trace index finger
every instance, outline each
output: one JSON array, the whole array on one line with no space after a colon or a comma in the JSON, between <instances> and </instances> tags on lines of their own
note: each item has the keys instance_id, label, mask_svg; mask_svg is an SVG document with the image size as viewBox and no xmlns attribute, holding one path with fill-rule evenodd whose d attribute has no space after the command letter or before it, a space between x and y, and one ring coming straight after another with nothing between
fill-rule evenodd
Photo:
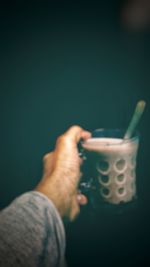
<instances>
[{"instance_id":1,"label":"index finger","mask_svg":"<svg viewBox=\"0 0 150 267\"><path fill-rule=\"evenodd\" d=\"M91 133L90 132L85 130L79 126L77 125L70 127L65 133L64 135L72 140L73 142L77 144L80 140L81 138L85 140L91 137Z\"/></svg>"}]
</instances>

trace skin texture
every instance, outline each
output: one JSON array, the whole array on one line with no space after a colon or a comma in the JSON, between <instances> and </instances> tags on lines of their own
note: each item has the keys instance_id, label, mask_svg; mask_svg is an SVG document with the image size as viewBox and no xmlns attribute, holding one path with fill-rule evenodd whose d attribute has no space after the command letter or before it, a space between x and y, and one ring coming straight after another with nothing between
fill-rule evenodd
<instances>
[{"instance_id":1,"label":"skin texture","mask_svg":"<svg viewBox=\"0 0 150 267\"><path fill-rule=\"evenodd\" d=\"M78 186L81 176L80 168L82 161L78 153L77 145L80 140L81 139L85 140L91 137L91 134L78 126L73 126L57 139L55 149L54 151L45 155L43 159L44 166L43 177L38 185L35 190L45 194L48 198L52 200L59 212L62 218L66 218L70 220L70 221L74 220L80 211L80 205L83 205L87 203L86 197L78 192Z\"/></svg>"}]
</instances>

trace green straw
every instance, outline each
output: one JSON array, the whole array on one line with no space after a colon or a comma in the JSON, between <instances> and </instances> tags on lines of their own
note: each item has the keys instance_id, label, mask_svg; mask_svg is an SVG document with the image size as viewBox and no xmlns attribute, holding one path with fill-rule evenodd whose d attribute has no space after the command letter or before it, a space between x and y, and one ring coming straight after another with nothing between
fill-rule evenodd
<instances>
[{"instance_id":1,"label":"green straw","mask_svg":"<svg viewBox=\"0 0 150 267\"><path fill-rule=\"evenodd\" d=\"M127 130L124 136L124 139L130 139L132 136L137 126L137 125L139 122L144 111L146 103L146 102L142 100L138 102L135 109L134 113L129 125Z\"/></svg>"}]
</instances>

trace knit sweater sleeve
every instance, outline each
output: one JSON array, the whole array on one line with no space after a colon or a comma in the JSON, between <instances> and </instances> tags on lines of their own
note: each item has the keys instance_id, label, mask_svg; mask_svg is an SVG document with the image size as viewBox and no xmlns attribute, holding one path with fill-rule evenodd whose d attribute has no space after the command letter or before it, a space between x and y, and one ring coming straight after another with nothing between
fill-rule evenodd
<instances>
[{"instance_id":1,"label":"knit sweater sleeve","mask_svg":"<svg viewBox=\"0 0 150 267\"><path fill-rule=\"evenodd\" d=\"M0 216L0 267L5 267L60 267L64 266L65 242L65 233L63 223L59 214L53 203L47 197L40 193L32 191L24 194L19 197L12 202L8 207L1 211Z\"/></svg>"}]
</instances>

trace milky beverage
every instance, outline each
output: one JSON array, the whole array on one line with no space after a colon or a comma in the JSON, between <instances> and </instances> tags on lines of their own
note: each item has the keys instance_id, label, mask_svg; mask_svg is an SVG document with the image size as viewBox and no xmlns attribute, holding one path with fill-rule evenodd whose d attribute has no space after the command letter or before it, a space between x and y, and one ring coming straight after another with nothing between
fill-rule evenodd
<instances>
[{"instance_id":1,"label":"milky beverage","mask_svg":"<svg viewBox=\"0 0 150 267\"><path fill-rule=\"evenodd\" d=\"M91 138L84 142L83 147L88 160L92 162L96 171L95 172L95 176L97 176L93 178L98 180L98 189L103 200L110 203L115 204L119 204L123 202L128 202L132 200L136 195L136 176L135 172L136 166L136 159L138 147L138 142L137 138L130 139L126 141L122 139L118 138L106 138L100 137L102 138Z\"/></svg>"}]
</instances>

